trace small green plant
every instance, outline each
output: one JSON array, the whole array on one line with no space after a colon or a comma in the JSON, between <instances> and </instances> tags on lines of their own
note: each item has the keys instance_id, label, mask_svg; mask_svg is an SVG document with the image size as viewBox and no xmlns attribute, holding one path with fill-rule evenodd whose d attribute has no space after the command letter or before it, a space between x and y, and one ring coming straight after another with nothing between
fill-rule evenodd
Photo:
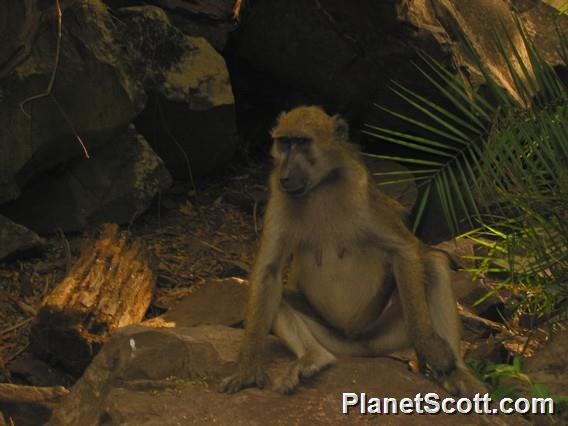
<instances>
[{"instance_id":1,"label":"small green plant","mask_svg":"<svg viewBox=\"0 0 568 426\"><path fill-rule=\"evenodd\" d=\"M489 384L492 388L491 397L496 400L506 397L514 398L518 398L524 395L528 395L538 397L549 397L550 393L546 387L538 384L534 384L528 375L522 372L522 358L516 355L513 359L512 364L500 364L485 360L473 360L468 363L470 367L479 379Z\"/></svg>"},{"instance_id":2,"label":"small green plant","mask_svg":"<svg viewBox=\"0 0 568 426\"><path fill-rule=\"evenodd\" d=\"M512 364L502 364L496 363L486 360L472 360L467 363L469 367L478 378L490 385L492 389L491 394L492 400L499 400L506 397L516 399L521 397L536 398L552 398L555 406L555 412L563 418L568 418L568 396L554 395L545 385L534 383L530 377L522 371L523 367L522 358L519 356L513 357Z\"/></svg>"}]
</instances>

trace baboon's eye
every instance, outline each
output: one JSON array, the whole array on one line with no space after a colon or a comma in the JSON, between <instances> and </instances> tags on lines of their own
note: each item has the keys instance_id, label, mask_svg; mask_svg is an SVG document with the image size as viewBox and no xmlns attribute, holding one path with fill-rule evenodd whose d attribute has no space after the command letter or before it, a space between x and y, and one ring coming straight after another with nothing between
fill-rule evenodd
<instances>
[{"instance_id":1,"label":"baboon's eye","mask_svg":"<svg viewBox=\"0 0 568 426\"><path fill-rule=\"evenodd\" d=\"M291 140L290 138L282 137L275 139L275 142L279 150L284 151L288 150L290 148Z\"/></svg>"},{"instance_id":2,"label":"baboon's eye","mask_svg":"<svg viewBox=\"0 0 568 426\"><path fill-rule=\"evenodd\" d=\"M308 143L312 141L308 138L294 138L293 143L294 143L300 146L304 146L308 144Z\"/></svg>"}]
</instances>

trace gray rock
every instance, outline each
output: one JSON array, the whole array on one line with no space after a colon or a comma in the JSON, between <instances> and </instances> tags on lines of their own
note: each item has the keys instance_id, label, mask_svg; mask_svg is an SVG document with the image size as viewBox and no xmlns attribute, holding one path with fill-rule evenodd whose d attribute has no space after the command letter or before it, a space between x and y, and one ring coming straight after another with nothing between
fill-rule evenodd
<instances>
[{"instance_id":1,"label":"gray rock","mask_svg":"<svg viewBox=\"0 0 568 426\"><path fill-rule=\"evenodd\" d=\"M45 362L38 359L19 357L8 364L8 369L12 380L16 380L20 383L24 383L28 385L45 387L56 386L68 386L72 383L71 378L60 371L54 368Z\"/></svg>"},{"instance_id":2,"label":"gray rock","mask_svg":"<svg viewBox=\"0 0 568 426\"><path fill-rule=\"evenodd\" d=\"M171 308L164 314L146 321L142 324L155 327L191 327L199 325L221 325L232 326L244 321L245 308L248 298L248 281L237 278L226 278L218 280L210 280L194 290L190 294L171 304Z\"/></svg>"},{"instance_id":3,"label":"gray rock","mask_svg":"<svg viewBox=\"0 0 568 426\"><path fill-rule=\"evenodd\" d=\"M131 126L128 130L115 138L104 146L92 151L90 159L79 158L71 161L61 174L35 181L29 185L19 199L3 207L3 213L40 233L50 233L59 228L66 232L82 230L87 224L93 226L107 221L121 224L130 223L146 210L158 191L166 189L171 183L171 178L163 163L140 134Z\"/></svg>"},{"instance_id":4,"label":"gray rock","mask_svg":"<svg viewBox=\"0 0 568 426\"><path fill-rule=\"evenodd\" d=\"M25 386L6 383L0 383L0 413L3 413L10 422L9 425L28 426L40 426L45 424L50 419L52 409L70 392L62 386L48 387ZM0 417L0 426L2 423L2 417Z\"/></svg>"},{"instance_id":5,"label":"gray rock","mask_svg":"<svg viewBox=\"0 0 568 426\"><path fill-rule=\"evenodd\" d=\"M493 44L493 33L504 27L510 31L517 47L522 45L512 17L513 6L519 10L531 33L538 37L540 50L555 66L560 62L554 25L555 21L564 29L568 24L568 17L556 18L556 11L539 0L515 0L511 1L475 0L464 2L455 0L421 1L396 0L378 3L373 0L365 0L355 3L335 0L313 2L296 1L288 2L251 2L246 20L234 38L232 50L255 70L261 71L269 77L295 92L301 92L313 101L329 105L332 109L347 112L357 118L369 118L369 111L380 115L372 103L400 105L400 100L389 88L391 81L395 80L421 93L432 93L432 84L422 77L412 62L417 60L415 47L424 50L453 69L461 69L465 76L469 72L478 75L468 62L458 35L462 31L479 51L482 60L511 91L515 90L505 62L500 56Z\"/></svg>"},{"instance_id":6,"label":"gray rock","mask_svg":"<svg viewBox=\"0 0 568 426\"><path fill-rule=\"evenodd\" d=\"M151 2L167 11L170 18L175 25L186 34L191 36L204 37L216 50L220 52L224 49L230 32L235 30L238 26L232 16L233 12L234 0L201 0L197 2L191 2L176 0L152 0Z\"/></svg>"},{"instance_id":7,"label":"gray rock","mask_svg":"<svg viewBox=\"0 0 568 426\"><path fill-rule=\"evenodd\" d=\"M0 261L13 256L22 255L35 251L40 248L41 248L44 242L36 233L14 222L2 215L0 215Z\"/></svg>"},{"instance_id":8,"label":"gray rock","mask_svg":"<svg viewBox=\"0 0 568 426\"><path fill-rule=\"evenodd\" d=\"M175 0L146 0L142 1L124 0L102 0L113 9L118 9L136 4L154 5L164 10L174 25L187 35L199 37L204 37L215 49L220 52L224 49L230 32L235 30L239 26L233 17L233 8L235 4L235 0L201 0L197 1Z\"/></svg>"},{"instance_id":9,"label":"gray rock","mask_svg":"<svg viewBox=\"0 0 568 426\"><path fill-rule=\"evenodd\" d=\"M243 331L222 326L202 326L191 328L167 328L155 329L139 326L131 326L120 330L106 343L84 375L74 386L70 395L55 411L49 424L66 426L98 424L167 425L217 424L224 425L301 425L305 424L326 425L339 423L359 423L362 419L356 411L347 416L341 414L341 392L365 392L369 395L395 398L412 397L417 393L436 392L442 397L447 396L444 390L423 376L411 373L404 363L385 358L340 358L336 365L306 383L293 395L280 395L270 390L246 389L235 395L220 394L215 390L220 378L233 371ZM427 424L452 425L459 421L472 425L487 424L481 416L436 415L432 416L400 415L379 417L384 424L420 425ZM268 346L271 376L283 373L292 357L271 337ZM491 416L492 424L524 424L522 419Z\"/></svg>"},{"instance_id":10,"label":"gray rock","mask_svg":"<svg viewBox=\"0 0 568 426\"><path fill-rule=\"evenodd\" d=\"M541 384L545 386L554 394L560 396L566 396L568 385L568 362L566 358L568 351L568 331L559 329L555 333L551 333L550 340L538 350L533 357L526 359L525 363L525 367L523 371L529 375L533 383Z\"/></svg>"},{"instance_id":11,"label":"gray rock","mask_svg":"<svg viewBox=\"0 0 568 426\"><path fill-rule=\"evenodd\" d=\"M15 199L25 184L38 174L66 161L83 155L83 150L76 137L81 137L89 151L103 145L124 131L144 105L145 95L140 85L134 80L130 79L120 61L120 55L115 43L111 16L99 0L63 1L62 42L52 96L44 96L22 104L24 100L45 92L53 71L57 36L53 5L36 1L29 2L31 9L26 14L21 10L27 2L0 2L0 23L0 35L9 30L12 19L17 21L16 28L21 28L22 34L6 34L7 46L14 44L13 49L0 49L0 64L12 64L7 68L0 69L0 98L0 203ZM31 50L14 64L8 61L20 47L20 43Z\"/></svg>"},{"instance_id":12,"label":"gray rock","mask_svg":"<svg viewBox=\"0 0 568 426\"><path fill-rule=\"evenodd\" d=\"M236 149L237 141L234 100L228 72L224 60L204 38L187 36L171 24L166 14L162 9L152 6L140 6L120 9L117 13L125 24L121 36L125 58L133 74L141 77L150 97L149 105L136 120L136 127L150 142L155 150L165 162L172 175L178 179L189 180L191 173L195 176L209 173L226 164Z\"/></svg>"}]
</instances>

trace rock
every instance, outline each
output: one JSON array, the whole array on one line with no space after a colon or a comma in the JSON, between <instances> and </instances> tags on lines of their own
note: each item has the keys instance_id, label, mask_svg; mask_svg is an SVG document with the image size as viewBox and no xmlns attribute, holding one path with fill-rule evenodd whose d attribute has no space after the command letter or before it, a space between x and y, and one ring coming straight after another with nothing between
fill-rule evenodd
<instances>
[{"instance_id":1,"label":"rock","mask_svg":"<svg viewBox=\"0 0 568 426\"><path fill-rule=\"evenodd\" d=\"M164 10L167 14L172 23L177 28L186 35L205 38L216 50L220 52L224 49L231 32L237 29L238 23L233 17L234 0L202 0L189 2L184 0L103 0L109 7L116 11L121 8L133 6L148 5L156 6Z\"/></svg>"},{"instance_id":2,"label":"rock","mask_svg":"<svg viewBox=\"0 0 568 426\"><path fill-rule=\"evenodd\" d=\"M137 128L150 142L155 150L165 162L173 176L182 180L190 180L192 175L197 176L213 172L228 161L236 149L237 141L234 101L228 72L224 60L204 38L186 36L172 25L163 10L153 6L122 8L117 12L124 24L121 35L124 54L132 73L143 77L150 99L148 106L136 120Z\"/></svg>"},{"instance_id":3,"label":"rock","mask_svg":"<svg viewBox=\"0 0 568 426\"><path fill-rule=\"evenodd\" d=\"M0 383L0 411L10 423L10 425L25 426L39 426L43 425L49 420L53 408L60 403L63 398L70 392L61 386L53 387L45 387L23 386L4 383Z\"/></svg>"},{"instance_id":4,"label":"rock","mask_svg":"<svg viewBox=\"0 0 568 426\"><path fill-rule=\"evenodd\" d=\"M334 111L351 112L354 117L370 105L379 82L387 82L383 75L396 68L398 74L401 70L399 66L386 67L388 56L407 48L400 41L388 35L389 30L393 30L395 15L391 2L360 1L356 4L332 0L333 1L250 2L250 11L228 45L226 54L234 64L233 81L240 83L235 88L235 94L244 96L242 101L256 103L250 113L261 116L263 107L269 107L273 114L294 105L286 105L286 100L298 93L309 103L316 103L328 106ZM270 91L256 94L256 99L245 98L252 88ZM281 106L274 105L274 99L281 99Z\"/></svg>"},{"instance_id":5,"label":"rock","mask_svg":"<svg viewBox=\"0 0 568 426\"><path fill-rule=\"evenodd\" d=\"M393 92L391 82L395 81L433 101L452 108L449 103L418 70L415 65L423 63L417 55L417 49L425 52L450 70L461 73L477 88L483 87L484 80L466 55L459 35L463 33L477 49L482 62L511 94L518 97L505 60L499 54L494 42L494 33L504 27L511 33L511 38L524 59L527 55L513 19L511 4L507 1L475 0L466 2L454 0L394 0L377 3L373 0L350 2L335 0L297 1L266 1L249 2L249 12L224 52L229 64L243 137L257 144L267 144L267 131L280 111L295 106L299 103L320 104L330 111L345 114L356 131L366 123L399 131L411 130L408 124L374 107L374 103L417 118L417 111ZM523 22L535 31L540 52L555 65L559 64L554 21L563 27L568 24L568 16L556 18L556 11L538 1L524 0L535 7L522 13ZM434 190L426 209L418 235L427 243L436 243L453 237L444 217L437 195ZM397 156L408 155L408 150L382 140L379 147L374 139L366 147L382 154Z\"/></svg>"},{"instance_id":6,"label":"rock","mask_svg":"<svg viewBox=\"0 0 568 426\"><path fill-rule=\"evenodd\" d=\"M192 328L158 329L139 326L131 326L120 330L108 341L80 380L74 386L70 395L54 413L48 425L125 424L148 425L205 424L260 425L285 424L296 425L305 424L326 425L340 422L357 423L363 419L353 411L348 417L341 414L341 392L365 392L370 395L400 398L413 396L417 393L437 392L441 397L447 396L443 389L423 376L411 373L403 363L387 358L345 358L338 360L337 364L301 386L297 393L287 396L277 394L270 390L247 389L235 395L220 394L216 390L219 379L233 370L237 356L237 350L244 331L221 326L201 326ZM461 417L441 415L433 416L408 416L380 417L386 424L441 424L455 424ZM270 375L282 373L291 357L270 337L268 347L270 359ZM493 424L520 424L521 419L492 416ZM468 424L486 424L484 417L466 416L462 421Z\"/></svg>"},{"instance_id":7,"label":"rock","mask_svg":"<svg viewBox=\"0 0 568 426\"><path fill-rule=\"evenodd\" d=\"M65 232L80 231L87 225L92 226L106 222L125 224L130 223L146 210L158 192L167 188L171 183L171 179L162 161L153 151L141 135L132 126L108 143L92 151L90 159L80 158L70 161L65 169L58 174L52 173L30 183L20 198L1 209L7 216L40 233L50 233L59 228Z\"/></svg>"},{"instance_id":8,"label":"rock","mask_svg":"<svg viewBox=\"0 0 568 426\"><path fill-rule=\"evenodd\" d=\"M22 104L25 100L45 92L54 69L57 37L54 3L29 0L25 2L0 2L0 34L3 41L0 50L0 106L0 203L15 199L24 185L38 174L66 161L84 155L78 136L82 139L88 151L93 151L122 133L144 105L145 94L135 80L130 79L120 61L120 55L114 40L112 18L100 0L75 1L71 0L62 1L63 15L61 47L52 96L43 96ZM9 32L12 25L22 30L14 33ZM15 57L20 58L14 62L9 59ZM19 55L22 44L23 57Z\"/></svg>"},{"instance_id":9,"label":"rock","mask_svg":"<svg viewBox=\"0 0 568 426\"><path fill-rule=\"evenodd\" d=\"M565 63L561 56L561 50L556 48L559 44L558 34L556 26L566 35L568 32L568 20L566 16L558 16L551 26L550 19L558 12L552 7L559 7L559 1L549 5L546 1L538 0L512 0L513 7L521 19L530 37L534 39L536 49L548 62L554 66L561 66L565 67Z\"/></svg>"},{"instance_id":10,"label":"rock","mask_svg":"<svg viewBox=\"0 0 568 426\"><path fill-rule=\"evenodd\" d=\"M338 0L321 0L310 2L250 2L250 12L231 42L228 54L241 58L255 70L262 71L269 80L278 81L283 89L303 93L304 97L359 118L368 117L368 111L378 112L371 103L400 105L399 98L389 90L390 81L395 80L421 93L432 93L430 83L421 77L412 61L416 60L415 48L422 49L455 69L463 67L474 75L478 75L465 57L458 35L461 30L479 50L482 62L497 74L504 86L515 91L505 63L493 45L493 31L504 27L510 32L517 47L523 48L512 17L512 7L506 1L476 0L465 3L453 0L423 1L394 0L377 5L373 0L363 0L355 4ZM513 0L515 7L528 3L532 12L538 9L539 15L522 12L524 22L537 28L547 29L540 44L544 53L559 60L556 49L553 20L556 16L554 9L537 0ZM568 25L568 17L561 17L558 21L561 26Z\"/></svg>"},{"instance_id":11,"label":"rock","mask_svg":"<svg viewBox=\"0 0 568 426\"><path fill-rule=\"evenodd\" d=\"M563 0L543 0L544 2L545 3L556 8L560 10L562 6L563 2L564 3L566 2ZM533 0L533 3L537 3L535 2Z\"/></svg>"},{"instance_id":12,"label":"rock","mask_svg":"<svg viewBox=\"0 0 568 426\"><path fill-rule=\"evenodd\" d=\"M189 295L184 297L176 303L163 315L156 317L144 322L147 326L170 327L190 327L198 325L210 325L210 324L231 326L243 322L246 304L248 297L248 290L247 281L237 278L229 278L220 280L211 280L197 288Z\"/></svg>"},{"instance_id":13,"label":"rock","mask_svg":"<svg viewBox=\"0 0 568 426\"><path fill-rule=\"evenodd\" d=\"M28 385L35 386L67 386L71 384L71 378L60 372L41 360L30 358L23 358L19 357L7 365L9 370L11 379L19 383L23 382Z\"/></svg>"},{"instance_id":14,"label":"rock","mask_svg":"<svg viewBox=\"0 0 568 426\"><path fill-rule=\"evenodd\" d=\"M42 239L34 232L14 222L2 215L0 215L0 261L10 257L32 253L36 251L42 247L44 243Z\"/></svg>"},{"instance_id":15,"label":"rock","mask_svg":"<svg viewBox=\"0 0 568 426\"><path fill-rule=\"evenodd\" d=\"M181 0L154 0L145 3L152 3L164 9L167 13L174 25L187 35L201 37L205 38L216 50L220 52L224 49L231 32L235 30L238 26L237 22L233 19L233 12L234 0L201 0L197 2L189 2Z\"/></svg>"},{"instance_id":16,"label":"rock","mask_svg":"<svg viewBox=\"0 0 568 426\"><path fill-rule=\"evenodd\" d=\"M562 330L552 335L549 341L531 358L525 360L524 372L526 372L534 383L543 384L554 394L562 396L566 396L568 388L568 361L566 355L568 352L568 331Z\"/></svg>"}]
</instances>

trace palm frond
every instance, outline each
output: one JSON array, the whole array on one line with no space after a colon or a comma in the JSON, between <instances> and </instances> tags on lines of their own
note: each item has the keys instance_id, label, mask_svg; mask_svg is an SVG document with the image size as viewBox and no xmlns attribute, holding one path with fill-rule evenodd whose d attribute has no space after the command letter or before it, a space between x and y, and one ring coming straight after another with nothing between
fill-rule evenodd
<instances>
[{"instance_id":1,"label":"palm frond","mask_svg":"<svg viewBox=\"0 0 568 426\"><path fill-rule=\"evenodd\" d=\"M413 229L417 231L431 197L436 196L448 223L456 234L470 230L462 236L488 248L484 259L478 259L478 270L484 273L507 272L509 277L500 284L506 288L513 283L526 292L526 299L520 299L518 309L542 315L548 302L549 314L553 298L555 306L568 305L568 202L568 91L553 69L542 57L517 18L517 39L522 41L522 45L514 44L512 36L504 31L495 34L495 48L502 58L511 83L506 90L488 70L470 42L464 38L462 42L468 59L485 79L489 94L484 98L459 76L449 71L430 56L419 52L423 65L416 65L419 71L444 98L451 109L396 83L391 88L415 113L401 113L379 105L381 110L415 128L417 132L401 131L377 125L366 125L364 132L384 143L401 147L412 155L373 155L379 158L405 163L411 168L409 172L397 172L380 184L385 185L415 180L422 188L416 207ZM568 67L568 39L557 26L560 55Z\"/></svg>"}]
</instances>

